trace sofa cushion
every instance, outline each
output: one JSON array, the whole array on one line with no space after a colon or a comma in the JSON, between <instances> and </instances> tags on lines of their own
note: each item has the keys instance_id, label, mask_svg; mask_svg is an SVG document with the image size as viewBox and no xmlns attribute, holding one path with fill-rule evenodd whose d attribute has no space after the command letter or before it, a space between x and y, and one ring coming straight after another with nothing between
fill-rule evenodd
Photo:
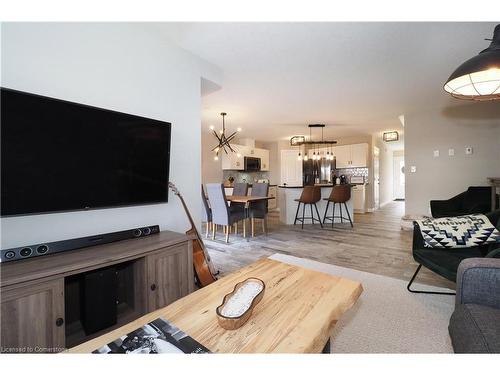
<instances>
[{"instance_id":1,"label":"sofa cushion","mask_svg":"<svg viewBox=\"0 0 500 375\"><path fill-rule=\"evenodd\" d=\"M491 187L485 186L478 186L476 187L469 187L462 202L462 210L468 213L485 213L491 211Z\"/></svg>"},{"instance_id":2,"label":"sofa cushion","mask_svg":"<svg viewBox=\"0 0 500 375\"><path fill-rule=\"evenodd\" d=\"M456 306L455 310L451 317L449 325L449 331L455 353L500 353L500 310L491 307L473 304L461 304Z\"/></svg>"}]
</instances>

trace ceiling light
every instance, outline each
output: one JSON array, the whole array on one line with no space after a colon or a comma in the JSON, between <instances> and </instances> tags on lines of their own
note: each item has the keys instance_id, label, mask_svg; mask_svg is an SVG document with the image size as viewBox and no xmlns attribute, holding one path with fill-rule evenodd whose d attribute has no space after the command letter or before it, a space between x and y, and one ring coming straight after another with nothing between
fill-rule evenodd
<instances>
[{"instance_id":1,"label":"ceiling light","mask_svg":"<svg viewBox=\"0 0 500 375\"><path fill-rule=\"evenodd\" d=\"M397 131L392 131L390 132L384 132L383 135L383 140L386 142L398 141L399 139L399 135Z\"/></svg>"},{"instance_id":2,"label":"ceiling light","mask_svg":"<svg viewBox=\"0 0 500 375\"><path fill-rule=\"evenodd\" d=\"M500 23L494 29L493 39L486 39L491 41L490 47L482 51L476 56L468 60L458 67L451 75L445 84L443 88L455 98L473 100L500 100Z\"/></svg>"},{"instance_id":3,"label":"ceiling light","mask_svg":"<svg viewBox=\"0 0 500 375\"><path fill-rule=\"evenodd\" d=\"M307 146L313 149L313 152L311 156L312 160L318 161L322 159L321 152L318 148L324 147L331 147L338 142L337 141L331 140L324 140L323 135L324 124L308 124L309 130L309 138L307 141L305 136L294 136L290 138L290 146L299 146L298 160L302 160L306 161L310 160L307 154ZM312 141L312 128L321 128L321 141ZM325 160L333 160L333 151L329 157L329 153L325 155ZM304 151L304 156L302 157L300 148L304 145L306 148ZM317 153L316 150L317 146L318 147Z\"/></svg>"},{"instance_id":4,"label":"ceiling light","mask_svg":"<svg viewBox=\"0 0 500 375\"><path fill-rule=\"evenodd\" d=\"M230 152L236 152L233 148L230 143L233 139L236 136L237 132L233 132L230 136L226 136L225 117L228 113L223 112L219 114L222 116L222 129L219 131L220 135L213 129L213 126L210 127L214 135L217 139L218 143L211 151L215 152L214 160L216 161L219 160L218 155L221 150L227 154ZM237 153L237 157L241 157L241 153ZM237 128L240 129L242 128Z\"/></svg>"}]
</instances>

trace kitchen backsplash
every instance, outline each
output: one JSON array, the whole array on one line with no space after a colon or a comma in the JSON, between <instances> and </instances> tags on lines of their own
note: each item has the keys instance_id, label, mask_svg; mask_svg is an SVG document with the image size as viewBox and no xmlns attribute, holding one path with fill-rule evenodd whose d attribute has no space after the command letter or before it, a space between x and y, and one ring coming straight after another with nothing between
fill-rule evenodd
<instances>
[{"instance_id":1,"label":"kitchen backsplash","mask_svg":"<svg viewBox=\"0 0 500 375\"><path fill-rule=\"evenodd\" d=\"M246 182L251 183L256 182L260 179L269 179L269 172L249 172L229 170L223 170L223 177L226 182L231 176L234 178L234 182Z\"/></svg>"},{"instance_id":2,"label":"kitchen backsplash","mask_svg":"<svg viewBox=\"0 0 500 375\"><path fill-rule=\"evenodd\" d=\"M338 177L340 175L353 176L364 176L366 182L366 178L369 176L369 172L368 168L345 168L343 169L337 169L336 168L335 173Z\"/></svg>"}]
</instances>

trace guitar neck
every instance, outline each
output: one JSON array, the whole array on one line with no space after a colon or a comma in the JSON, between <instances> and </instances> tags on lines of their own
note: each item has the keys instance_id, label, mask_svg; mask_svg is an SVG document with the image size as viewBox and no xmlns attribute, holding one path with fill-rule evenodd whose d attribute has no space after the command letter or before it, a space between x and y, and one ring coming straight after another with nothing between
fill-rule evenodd
<instances>
[{"instance_id":1,"label":"guitar neck","mask_svg":"<svg viewBox=\"0 0 500 375\"><path fill-rule=\"evenodd\" d=\"M199 239L200 239L200 236L195 225L193 220L191 216L188 208L183 198L179 192L178 194L177 194L182 204L186 214L190 223L191 227L190 231L194 231Z\"/></svg>"}]
</instances>

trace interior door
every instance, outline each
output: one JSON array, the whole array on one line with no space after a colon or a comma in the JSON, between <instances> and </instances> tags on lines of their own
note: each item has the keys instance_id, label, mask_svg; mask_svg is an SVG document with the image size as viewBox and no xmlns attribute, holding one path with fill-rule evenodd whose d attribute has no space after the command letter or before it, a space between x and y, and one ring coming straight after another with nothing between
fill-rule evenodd
<instances>
[{"instance_id":1,"label":"interior door","mask_svg":"<svg viewBox=\"0 0 500 375\"><path fill-rule=\"evenodd\" d=\"M404 156L398 156L394 158L393 171L393 191L394 199L400 199L400 200L405 198L405 169Z\"/></svg>"},{"instance_id":2,"label":"interior door","mask_svg":"<svg viewBox=\"0 0 500 375\"><path fill-rule=\"evenodd\" d=\"M379 156L380 152L379 148L374 146L373 149L373 165L374 185L373 189L374 195L374 209L378 209L380 206L380 180L379 175L380 163Z\"/></svg>"},{"instance_id":3,"label":"interior door","mask_svg":"<svg viewBox=\"0 0 500 375\"><path fill-rule=\"evenodd\" d=\"M281 184L291 186L302 186L303 182L303 174L302 161L298 159L298 150L281 150Z\"/></svg>"}]
</instances>

